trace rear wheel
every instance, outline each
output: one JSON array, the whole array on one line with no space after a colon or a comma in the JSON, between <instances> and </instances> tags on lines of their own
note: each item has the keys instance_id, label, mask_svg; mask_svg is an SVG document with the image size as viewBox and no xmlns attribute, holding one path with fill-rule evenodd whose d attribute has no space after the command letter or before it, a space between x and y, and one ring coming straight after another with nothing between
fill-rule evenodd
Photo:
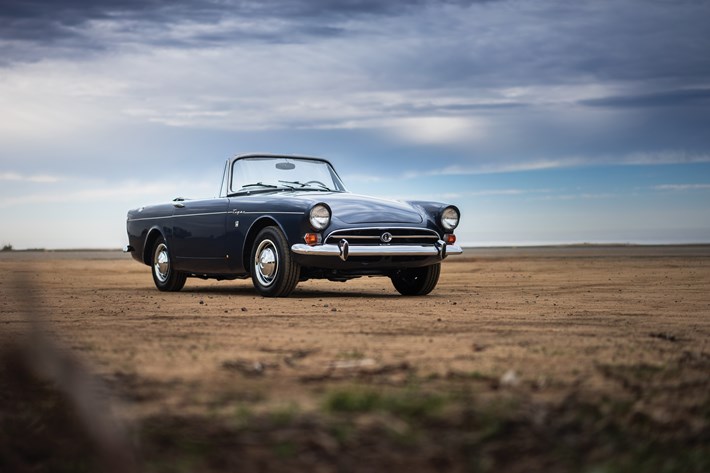
<instances>
[{"instance_id":1,"label":"rear wheel","mask_svg":"<svg viewBox=\"0 0 710 473\"><path fill-rule=\"evenodd\" d=\"M266 297L286 297L291 293L299 281L300 271L300 266L293 260L287 240L279 228L273 226L269 226L260 231L255 240L250 260L250 267L252 279L254 286L260 294Z\"/></svg>"},{"instance_id":2,"label":"rear wheel","mask_svg":"<svg viewBox=\"0 0 710 473\"><path fill-rule=\"evenodd\" d=\"M172 258L170 252L164 239L160 236L154 244L151 261L152 273L153 279L156 286L160 291L168 291L170 292L179 291L183 288L187 278L187 275L173 269Z\"/></svg>"},{"instance_id":3,"label":"rear wheel","mask_svg":"<svg viewBox=\"0 0 710 473\"><path fill-rule=\"evenodd\" d=\"M403 269L396 272L391 276L392 283L397 291L403 295L419 296L429 294L437 285L440 274L441 263L424 267Z\"/></svg>"}]
</instances>

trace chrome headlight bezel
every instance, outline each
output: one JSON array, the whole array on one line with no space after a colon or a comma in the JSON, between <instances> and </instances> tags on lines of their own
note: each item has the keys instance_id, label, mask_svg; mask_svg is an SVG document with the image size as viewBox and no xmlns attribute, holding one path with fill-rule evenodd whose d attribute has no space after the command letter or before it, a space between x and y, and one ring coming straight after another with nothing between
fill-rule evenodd
<instances>
[{"instance_id":1,"label":"chrome headlight bezel","mask_svg":"<svg viewBox=\"0 0 710 473\"><path fill-rule=\"evenodd\" d=\"M439 219L441 226L447 231L452 231L458 226L460 219L460 213L457 208L452 206L448 206L441 211Z\"/></svg>"},{"instance_id":2,"label":"chrome headlight bezel","mask_svg":"<svg viewBox=\"0 0 710 473\"><path fill-rule=\"evenodd\" d=\"M309 223L312 228L318 232L319 232L327 228L330 223L332 215L331 210L327 204L323 203L318 203L311 208L308 215Z\"/></svg>"}]
</instances>

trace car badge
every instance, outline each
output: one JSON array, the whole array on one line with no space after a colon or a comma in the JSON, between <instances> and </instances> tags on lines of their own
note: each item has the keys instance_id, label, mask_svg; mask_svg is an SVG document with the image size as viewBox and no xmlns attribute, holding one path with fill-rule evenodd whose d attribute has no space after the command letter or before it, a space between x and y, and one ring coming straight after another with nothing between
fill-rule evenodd
<instances>
[{"instance_id":1,"label":"car badge","mask_svg":"<svg viewBox=\"0 0 710 473\"><path fill-rule=\"evenodd\" d=\"M386 232L381 235L380 240L385 243L387 243L391 242L392 238L392 235L388 232Z\"/></svg>"}]
</instances>

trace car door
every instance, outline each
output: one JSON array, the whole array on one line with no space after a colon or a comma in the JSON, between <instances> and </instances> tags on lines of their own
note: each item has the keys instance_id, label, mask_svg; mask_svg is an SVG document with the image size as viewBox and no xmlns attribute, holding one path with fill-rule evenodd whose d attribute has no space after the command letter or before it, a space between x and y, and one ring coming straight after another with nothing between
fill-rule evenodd
<instances>
[{"instance_id":1,"label":"car door","mask_svg":"<svg viewBox=\"0 0 710 473\"><path fill-rule=\"evenodd\" d=\"M227 272L226 233L225 224L227 216L228 198L215 198L213 199L177 201L173 203L175 209L172 221L172 247L174 255L176 269L195 273L216 274Z\"/></svg>"}]
</instances>

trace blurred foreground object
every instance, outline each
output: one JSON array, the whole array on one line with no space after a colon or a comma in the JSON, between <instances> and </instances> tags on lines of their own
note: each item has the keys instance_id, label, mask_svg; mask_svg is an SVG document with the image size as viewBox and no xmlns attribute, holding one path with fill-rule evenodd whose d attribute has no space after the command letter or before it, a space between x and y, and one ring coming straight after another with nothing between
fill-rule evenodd
<instances>
[{"instance_id":1,"label":"blurred foreground object","mask_svg":"<svg viewBox=\"0 0 710 473\"><path fill-rule=\"evenodd\" d=\"M109 403L99 394L108 392L96 377L92 376L83 364L67 350L59 347L49 336L38 292L32 284L18 276L6 297L17 304L17 310L27 321L27 329L12 341L7 333L0 334L0 472L72 471L137 472L135 458L122 426L112 417Z\"/></svg>"}]
</instances>

